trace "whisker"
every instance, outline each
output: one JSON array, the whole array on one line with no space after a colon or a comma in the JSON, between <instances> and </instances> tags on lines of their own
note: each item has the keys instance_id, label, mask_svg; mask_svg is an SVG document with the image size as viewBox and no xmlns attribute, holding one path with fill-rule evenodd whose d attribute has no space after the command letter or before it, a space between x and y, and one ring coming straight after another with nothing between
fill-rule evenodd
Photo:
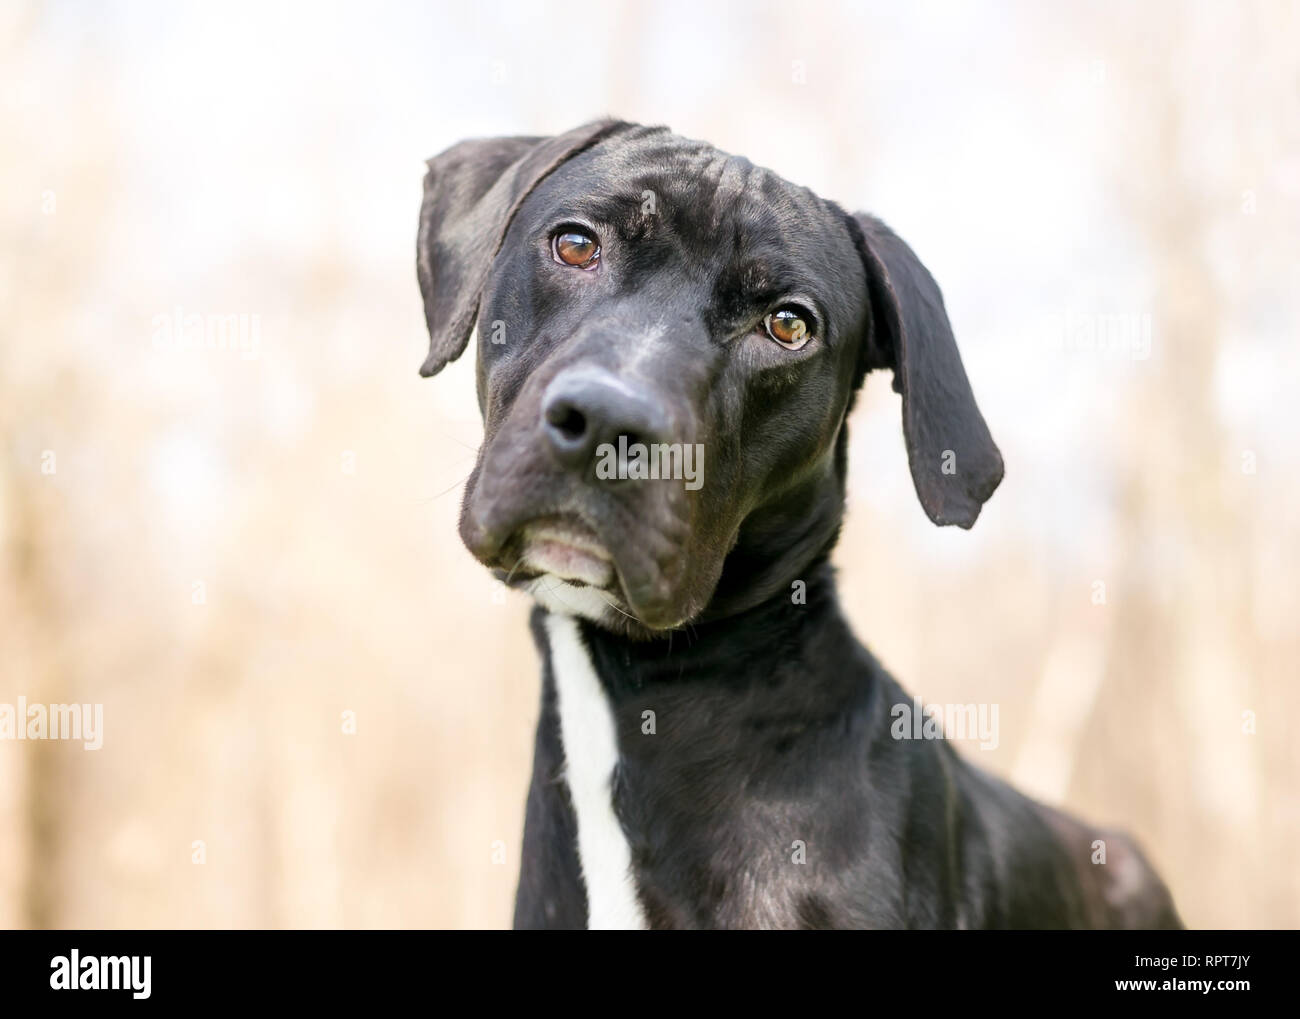
<instances>
[{"instance_id":1,"label":"whisker","mask_svg":"<svg viewBox=\"0 0 1300 1019\"><path fill-rule=\"evenodd\" d=\"M623 610L608 597L605 592L599 589L593 588L601 599L605 601L608 606L628 618L639 623L640 621L637 617Z\"/></svg>"},{"instance_id":2,"label":"whisker","mask_svg":"<svg viewBox=\"0 0 1300 1019\"><path fill-rule=\"evenodd\" d=\"M447 488L430 497L419 500L420 504L426 504L435 500L449 493L462 485L468 480L472 473L472 471Z\"/></svg>"}]
</instances>

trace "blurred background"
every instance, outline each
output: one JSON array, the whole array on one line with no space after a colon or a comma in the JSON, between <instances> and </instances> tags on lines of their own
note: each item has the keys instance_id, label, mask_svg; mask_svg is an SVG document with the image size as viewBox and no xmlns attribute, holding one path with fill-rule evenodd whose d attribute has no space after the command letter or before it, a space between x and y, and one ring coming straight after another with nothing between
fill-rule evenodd
<instances>
[{"instance_id":1,"label":"blurred background","mask_svg":"<svg viewBox=\"0 0 1300 1019\"><path fill-rule=\"evenodd\" d=\"M931 527L912 493L889 377L872 378L854 416L849 519L838 553L845 603L861 637L910 690L930 701L999 704L999 747L962 750L1040 797L1139 836L1192 927L1300 926L1300 629L1300 356L1300 7L1295 3L662 3L4 4L0 22L0 702L103 704L103 747L0 740L0 926L505 926L510 920L539 683L523 595L505 594L459 545L454 522L480 435L469 357L433 381L417 377L426 341L413 264L423 159L465 136L558 132L603 114L672 126L890 222L939 279L975 391L1007 463L1007 478L971 533Z\"/></svg>"}]
</instances>

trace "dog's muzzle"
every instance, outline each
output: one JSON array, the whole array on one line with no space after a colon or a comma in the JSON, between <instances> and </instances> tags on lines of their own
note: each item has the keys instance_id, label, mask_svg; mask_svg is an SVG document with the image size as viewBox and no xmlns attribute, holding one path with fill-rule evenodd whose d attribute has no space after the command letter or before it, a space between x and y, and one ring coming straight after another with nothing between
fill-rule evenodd
<instances>
[{"instance_id":1,"label":"dog's muzzle","mask_svg":"<svg viewBox=\"0 0 1300 1019\"><path fill-rule=\"evenodd\" d=\"M634 387L600 367L581 365L559 371L532 400L522 399L485 445L467 493L460 533L470 551L510 586L523 586L542 576L599 590L613 609L630 614L652 629L676 626L687 617L681 583L686 573L689 498L682 478L643 479L625 468L628 449L659 449L681 442L683 416L645 387Z\"/></svg>"}]
</instances>

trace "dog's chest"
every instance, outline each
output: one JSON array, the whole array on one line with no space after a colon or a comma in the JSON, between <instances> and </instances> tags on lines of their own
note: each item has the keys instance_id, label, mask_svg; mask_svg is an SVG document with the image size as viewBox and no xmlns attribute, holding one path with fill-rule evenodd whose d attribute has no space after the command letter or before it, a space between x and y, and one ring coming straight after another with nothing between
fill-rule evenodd
<instances>
[{"instance_id":1,"label":"dog's chest","mask_svg":"<svg viewBox=\"0 0 1300 1019\"><path fill-rule=\"evenodd\" d=\"M632 870L631 847L615 811L613 781L619 761L617 730L613 711L573 618L552 613L546 619L565 762L563 773L575 815L579 862L588 900L588 929L644 929L646 925Z\"/></svg>"},{"instance_id":2,"label":"dog's chest","mask_svg":"<svg viewBox=\"0 0 1300 1019\"><path fill-rule=\"evenodd\" d=\"M622 700L615 709L574 619L551 613L546 626L564 757L563 775L576 822L576 852L588 902L588 925L590 929L666 927L800 927L821 916L815 866L809 868L801 838L811 830L806 807L744 794L746 776L755 777L726 733L732 728L714 712L662 693Z\"/></svg>"}]
</instances>

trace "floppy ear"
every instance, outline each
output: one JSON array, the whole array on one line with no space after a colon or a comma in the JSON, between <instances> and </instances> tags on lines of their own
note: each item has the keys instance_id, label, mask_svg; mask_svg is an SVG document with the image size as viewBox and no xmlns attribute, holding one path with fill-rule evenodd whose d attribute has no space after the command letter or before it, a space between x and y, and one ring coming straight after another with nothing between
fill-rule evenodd
<instances>
[{"instance_id":1,"label":"floppy ear","mask_svg":"<svg viewBox=\"0 0 1300 1019\"><path fill-rule=\"evenodd\" d=\"M419 374L433 376L464 351L476 319L481 295L490 269L516 211L538 183L568 159L628 125L605 119L553 137L506 137L463 141L428 161L417 237L417 273L432 345Z\"/></svg>"},{"instance_id":2,"label":"floppy ear","mask_svg":"<svg viewBox=\"0 0 1300 1019\"><path fill-rule=\"evenodd\" d=\"M977 406L954 339L938 285L913 251L882 222L865 214L848 217L866 269L872 313L872 333L864 347L861 371L882 367L894 369L893 389L901 394L904 438L915 489L927 514L935 524L970 528L1003 476L1003 461Z\"/></svg>"}]
</instances>

